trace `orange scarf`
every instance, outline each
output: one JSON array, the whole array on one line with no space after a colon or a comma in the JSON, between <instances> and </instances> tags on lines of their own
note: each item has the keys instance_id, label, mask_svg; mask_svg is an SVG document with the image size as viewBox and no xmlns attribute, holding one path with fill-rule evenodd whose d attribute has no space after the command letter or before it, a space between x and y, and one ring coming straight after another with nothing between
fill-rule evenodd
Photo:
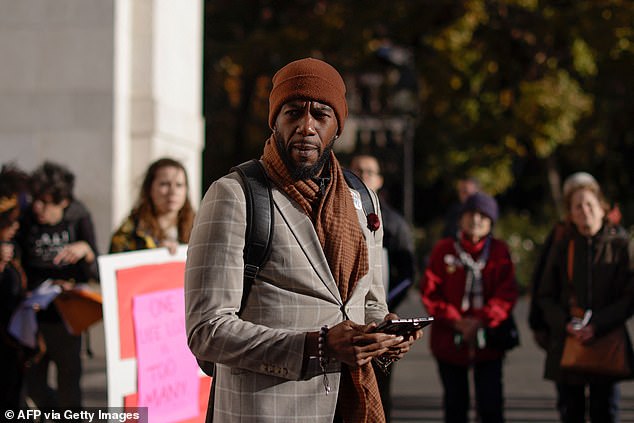
<instances>
[{"instance_id":1,"label":"orange scarf","mask_svg":"<svg viewBox=\"0 0 634 423\"><path fill-rule=\"evenodd\" d=\"M274 183L301 207L313 223L333 276L338 286L343 302L347 301L357 281L368 273L369 267L367 246L358 219L351 195L340 165L332 151L330 158L330 181L321 196L319 185L312 180L293 180L279 153L274 134L266 142L262 158L263 163L268 175ZM343 371L340 387L339 407L345 423L380 423L385 421L376 380L371 363L359 368L347 368L348 372Z\"/></svg>"}]
</instances>

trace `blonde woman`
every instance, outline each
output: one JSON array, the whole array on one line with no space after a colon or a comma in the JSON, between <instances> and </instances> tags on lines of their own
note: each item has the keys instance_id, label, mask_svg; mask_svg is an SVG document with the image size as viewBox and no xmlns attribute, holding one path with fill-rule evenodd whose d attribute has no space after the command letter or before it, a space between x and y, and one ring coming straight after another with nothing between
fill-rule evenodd
<instances>
[{"instance_id":1,"label":"blonde woman","mask_svg":"<svg viewBox=\"0 0 634 423\"><path fill-rule=\"evenodd\" d=\"M543 277L537 292L537 301L543 312L549 335L544 376L558 384L561 418L563 422L585 422L586 407L593 423L618 422L618 408L614 397L618 392L614 385L621 379L630 379L632 375L621 377L584 373L561 368L560 363L566 337L570 334L583 343L589 344L616 328L624 328L626 320L631 316L634 299L634 265L631 261L634 251L626 230L605 218L608 208L598 184L590 180L586 183L579 183L564 196L565 207L571 223L569 230L552 246ZM581 328L572 323L571 293L577 308L592 313L589 322ZM630 340L625 339L631 366L632 348ZM589 386L589 401L586 402L585 388Z\"/></svg>"}]
</instances>

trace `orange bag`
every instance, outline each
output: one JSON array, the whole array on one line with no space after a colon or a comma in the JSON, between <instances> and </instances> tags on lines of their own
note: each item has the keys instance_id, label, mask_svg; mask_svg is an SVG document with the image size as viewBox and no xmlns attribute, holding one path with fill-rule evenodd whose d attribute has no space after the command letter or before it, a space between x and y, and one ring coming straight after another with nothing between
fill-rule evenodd
<instances>
[{"instance_id":1,"label":"orange bag","mask_svg":"<svg viewBox=\"0 0 634 423\"><path fill-rule=\"evenodd\" d=\"M560 364L563 369L592 374L620 377L630 375L630 368L628 363L625 336L622 328L618 328L609 332L603 336L586 345L582 344L575 338L571 336L566 337L564 348Z\"/></svg>"},{"instance_id":2,"label":"orange bag","mask_svg":"<svg viewBox=\"0 0 634 423\"><path fill-rule=\"evenodd\" d=\"M624 327L617 327L601 337L595 339L587 344L583 344L571 335L566 336L560 364L562 369L592 374L619 377L631 374L628 356ZM579 318L583 317L584 311L577 306L577 299L572 281L574 253L574 243L572 239L568 242L567 278L571 293L570 298L570 312L572 316Z\"/></svg>"},{"instance_id":3,"label":"orange bag","mask_svg":"<svg viewBox=\"0 0 634 423\"><path fill-rule=\"evenodd\" d=\"M74 290L64 291L55 298L54 302L57 309L64 320L70 333L74 335L79 335L95 323L101 320L103 316L102 309L102 296L98 293L83 289L72 289Z\"/></svg>"}]
</instances>

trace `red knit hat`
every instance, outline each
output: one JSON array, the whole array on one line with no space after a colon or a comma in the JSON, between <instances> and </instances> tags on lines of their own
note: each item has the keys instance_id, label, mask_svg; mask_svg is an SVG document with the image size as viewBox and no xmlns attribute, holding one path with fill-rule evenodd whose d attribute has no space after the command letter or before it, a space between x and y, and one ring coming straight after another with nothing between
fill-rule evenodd
<instances>
[{"instance_id":1,"label":"red knit hat","mask_svg":"<svg viewBox=\"0 0 634 423\"><path fill-rule=\"evenodd\" d=\"M316 101L326 104L333 108L338 124L338 135L342 132L348 111L345 95L346 91L345 84L341 76L336 69L326 62L312 58L306 58L291 62L279 70L272 79L273 85L269 98L269 125L272 130L278 114L285 103L297 99L304 99Z\"/></svg>"}]
</instances>

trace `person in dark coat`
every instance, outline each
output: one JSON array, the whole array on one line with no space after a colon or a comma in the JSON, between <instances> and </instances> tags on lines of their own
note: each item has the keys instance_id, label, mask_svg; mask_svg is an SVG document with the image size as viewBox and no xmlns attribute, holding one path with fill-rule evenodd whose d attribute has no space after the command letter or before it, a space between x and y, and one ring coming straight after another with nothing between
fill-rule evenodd
<instances>
[{"instance_id":1,"label":"person in dark coat","mask_svg":"<svg viewBox=\"0 0 634 423\"><path fill-rule=\"evenodd\" d=\"M408 290L413 283L416 271L415 264L414 244L410 227L404 217L391 207L387 202L380 200L384 233L383 243L384 253L384 280L387 304L390 311L395 311L406 297ZM384 181L378 159L372 155L360 154L353 157L350 164L350 169L363 180L367 187L378 193L383 186ZM395 366L387 373L383 372L375 362L373 362L387 423L391 421L391 381Z\"/></svg>"},{"instance_id":2,"label":"person in dark coat","mask_svg":"<svg viewBox=\"0 0 634 423\"><path fill-rule=\"evenodd\" d=\"M535 342L543 350L547 349L549 336L548 327L541 309L538 304L537 293L544 275L545 267L553 245L571 232L573 224L567 214L564 219L556 222L544 242L531 276L531 294L529 308L528 322ZM599 184L591 174L582 171L573 173L566 178L562 187L563 197L569 197L572 191L583 186L590 186L599 191ZM621 217L620 211L616 205L605 217L626 235L625 229L619 226ZM614 416L618 416L620 396L620 386L616 383L613 387L614 392L611 396ZM557 407L562 417L563 413L559 384L556 384L557 390Z\"/></svg>"},{"instance_id":3,"label":"person in dark coat","mask_svg":"<svg viewBox=\"0 0 634 423\"><path fill-rule=\"evenodd\" d=\"M568 214L564 219L556 222L545 240L543 244L531 277L531 298L529 308L528 324L533 334L534 340L539 347L545 350L548 344L548 326L537 301L537 294L545 269L547 261L553 245L567 235L572 229L572 223ZM568 176L565 180L562 189L564 197L569 197L573 191L580 187L589 186L596 190L600 189L598 183L594 177L586 172L577 172Z\"/></svg>"},{"instance_id":4,"label":"person in dark coat","mask_svg":"<svg viewBox=\"0 0 634 423\"><path fill-rule=\"evenodd\" d=\"M561 418L563 422L584 422L587 407L592 423L606 423L618 421L614 397L619 392L614 387L620 378L605 375L589 374L562 369L560 365L566 337L571 334L584 343L589 343L616 328L622 328L626 336L628 355L632 366L632 347L625 328L625 322L631 315L634 302L634 246L624 229L606 219L608 207L597 183L583 183L568 191L564 198L565 208L571 221L570 230L552 245L543 276L537 291L537 303L541 310L548 329L547 352L545 364L544 377L555 382L558 386ZM581 328L571 322L574 312L570 304L571 295L570 282L574 288L577 305L583 311L592 311L591 319ZM589 386L589 398L586 402L585 390Z\"/></svg>"},{"instance_id":5,"label":"person in dark coat","mask_svg":"<svg viewBox=\"0 0 634 423\"><path fill-rule=\"evenodd\" d=\"M19 225L20 208L19 203L19 194L26 185L27 175L12 165L4 165L0 173L0 375L0 409L18 409L21 405L21 390L25 365L25 348L10 334L8 329L11 316L25 297L26 289L26 278L20 264L18 251L14 241Z\"/></svg>"},{"instance_id":6,"label":"person in dark coat","mask_svg":"<svg viewBox=\"0 0 634 423\"><path fill-rule=\"evenodd\" d=\"M384 270L386 274L386 299L389 310L395 310L407 296L407 291L413 283L416 273L414 243L411 228L403 216L379 196L381 207L384 232L383 244L387 257L387 265ZM378 193L383 186L384 180L379 162L376 157L365 154L354 155L350 163L350 169L363 180L367 187Z\"/></svg>"},{"instance_id":7,"label":"person in dark coat","mask_svg":"<svg viewBox=\"0 0 634 423\"><path fill-rule=\"evenodd\" d=\"M30 190L34 200L21 219L17 240L23 255L23 266L27 276L28 290L35 290L48 279L66 289L71 289L77 282L98 281L96 238L91 216L83 204L74 198L73 193L75 176L65 167L51 162L45 162L33 171L30 177ZM55 304L51 303L46 309L38 311L37 316L39 331L46 345L46 350L41 359L27 370L26 377L27 393L39 408L72 407L81 407L82 399L80 384L81 372L81 336L70 334ZM57 390L48 385L49 366L53 362L57 367Z\"/></svg>"}]
</instances>

